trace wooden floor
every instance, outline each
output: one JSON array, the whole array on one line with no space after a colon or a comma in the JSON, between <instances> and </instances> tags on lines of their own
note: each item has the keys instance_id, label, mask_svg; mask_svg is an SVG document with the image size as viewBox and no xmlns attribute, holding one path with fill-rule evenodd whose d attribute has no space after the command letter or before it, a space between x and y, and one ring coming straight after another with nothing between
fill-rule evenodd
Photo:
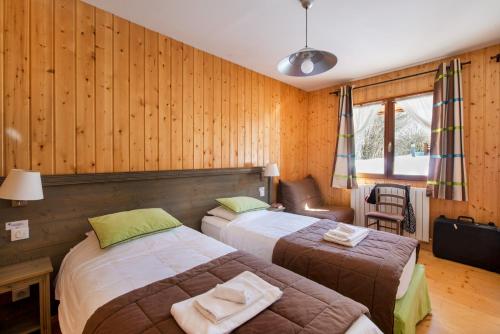
<instances>
[{"instance_id":1,"label":"wooden floor","mask_svg":"<svg viewBox=\"0 0 500 334\"><path fill-rule=\"evenodd\" d=\"M430 333L476 333L487 334L500 333L500 275L473 267L437 258L428 250L420 250L419 262L426 266L426 275L429 286L432 309L432 315L426 317L417 327L417 334Z\"/></svg>"}]
</instances>

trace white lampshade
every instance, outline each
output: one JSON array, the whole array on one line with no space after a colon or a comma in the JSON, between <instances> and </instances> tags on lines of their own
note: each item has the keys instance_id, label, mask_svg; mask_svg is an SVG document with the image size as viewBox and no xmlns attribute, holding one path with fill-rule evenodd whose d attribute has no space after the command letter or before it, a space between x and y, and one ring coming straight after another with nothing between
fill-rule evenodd
<instances>
[{"instance_id":1,"label":"white lampshade","mask_svg":"<svg viewBox=\"0 0 500 334\"><path fill-rule=\"evenodd\" d=\"M18 169L12 169L0 187L0 198L18 201L25 201L40 200L44 198L43 193L41 179L39 172L30 171Z\"/></svg>"},{"instance_id":2,"label":"white lampshade","mask_svg":"<svg viewBox=\"0 0 500 334\"><path fill-rule=\"evenodd\" d=\"M278 167L276 163L270 163L266 165L264 172L264 176L269 177L279 176L279 171Z\"/></svg>"}]
</instances>

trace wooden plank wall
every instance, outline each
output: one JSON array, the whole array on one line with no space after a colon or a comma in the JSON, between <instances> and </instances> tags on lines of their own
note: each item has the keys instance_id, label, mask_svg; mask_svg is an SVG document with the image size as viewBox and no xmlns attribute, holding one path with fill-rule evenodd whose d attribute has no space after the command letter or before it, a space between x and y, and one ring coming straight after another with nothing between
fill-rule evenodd
<instances>
[{"instance_id":1,"label":"wooden plank wall","mask_svg":"<svg viewBox=\"0 0 500 334\"><path fill-rule=\"evenodd\" d=\"M281 96L283 111L281 115L281 177L287 180L294 180L302 178L307 175L307 151L308 147L307 142L308 135L307 133L308 129L307 125L308 121L307 108L308 94L297 89L281 83L282 98Z\"/></svg>"},{"instance_id":2,"label":"wooden plank wall","mask_svg":"<svg viewBox=\"0 0 500 334\"><path fill-rule=\"evenodd\" d=\"M431 200L430 216L431 220L441 214L453 217L460 215L469 215L480 221L493 221L500 224L500 64L489 58L500 52L500 44L459 55L462 62L471 61L471 65L463 66L464 117L465 127L465 149L470 199L468 203L451 201ZM333 189L329 186L335 149L338 114L338 97L327 93L339 88L337 86L309 93L308 110L308 159L307 172L312 174L319 181L322 191L330 204L350 205L350 192L346 190ZM353 97L355 104L378 100L390 97L432 91L434 75L430 74L386 84L355 90ZM354 85L362 85L438 68L439 61L434 61L429 63L353 82ZM360 181L366 183L383 182L387 180L365 180ZM425 183L413 182L413 186L424 186ZM451 57L443 60L449 61ZM406 183L412 182L400 181Z\"/></svg>"},{"instance_id":3,"label":"wooden plank wall","mask_svg":"<svg viewBox=\"0 0 500 334\"><path fill-rule=\"evenodd\" d=\"M298 158L304 164L306 147L306 130L303 126L307 116L306 93L108 13L77 0L1 0L0 5L0 114L0 161L0 174L5 175L11 168L30 168L46 174L58 174L261 166L268 162L281 162L282 176L291 179L304 175L305 167L297 173Z\"/></svg>"}]
</instances>

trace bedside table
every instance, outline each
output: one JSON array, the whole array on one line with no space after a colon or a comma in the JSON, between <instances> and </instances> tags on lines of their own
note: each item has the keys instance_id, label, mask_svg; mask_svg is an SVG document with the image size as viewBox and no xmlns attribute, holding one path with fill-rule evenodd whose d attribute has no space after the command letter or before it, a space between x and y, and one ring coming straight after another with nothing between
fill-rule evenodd
<instances>
[{"instance_id":1,"label":"bedside table","mask_svg":"<svg viewBox=\"0 0 500 334\"><path fill-rule=\"evenodd\" d=\"M40 320L34 319L14 324L10 330L7 330L7 333L29 333L38 329L42 334L51 333L50 300L50 274L53 270L50 258L46 257L38 259L7 266L0 267L0 293L8 292L16 289L35 284L39 284L39 302Z\"/></svg>"},{"instance_id":2,"label":"bedside table","mask_svg":"<svg viewBox=\"0 0 500 334\"><path fill-rule=\"evenodd\" d=\"M270 207L266 210L276 212L284 212L286 208L285 207L277 208Z\"/></svg>"}]
</instances>

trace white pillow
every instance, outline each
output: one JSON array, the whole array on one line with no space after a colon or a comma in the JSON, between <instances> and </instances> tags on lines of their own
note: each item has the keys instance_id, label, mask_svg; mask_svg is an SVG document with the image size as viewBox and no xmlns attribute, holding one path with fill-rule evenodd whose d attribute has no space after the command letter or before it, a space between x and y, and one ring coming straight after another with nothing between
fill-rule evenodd
<instances>
[{"instance_id":1,"label":"white pillow","mask_svg":"<svg viewBox=\"0 0 500 334\"><path fill-rule=\"evenodd\" d=\"M234 219L238 218L238 214L228 210L221 206L219 206L207 212L210 215L214 216L231 221L236 220Z\"/></svg>"}]
</instances>

